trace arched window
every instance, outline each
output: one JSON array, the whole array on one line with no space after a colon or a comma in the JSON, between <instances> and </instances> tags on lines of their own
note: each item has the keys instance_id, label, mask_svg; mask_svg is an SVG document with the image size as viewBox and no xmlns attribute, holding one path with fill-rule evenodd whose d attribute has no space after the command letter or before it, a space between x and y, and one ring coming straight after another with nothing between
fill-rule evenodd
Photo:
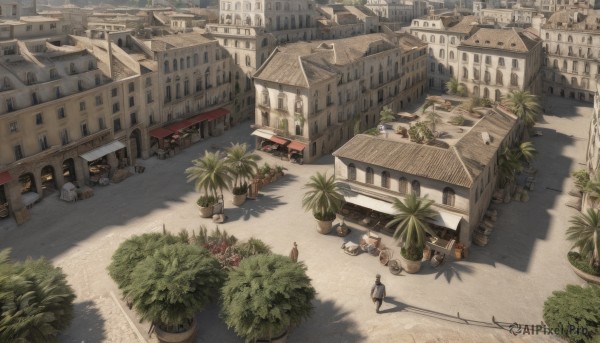
<instances>
[{"instance_id":1,"label":"arched window","mask_svg":"<svg viewBox=\"0 0 600 343\"><path fill-rule=\"evenodd\" d=\"M402 177L400 177L399 180L399 185L398 192L401 194L407 194L407 189L408 183L406 178Z\"/></svg>"},{"instance_id":2,"label":"arched window","mask_svg":"<svg viewBox=\"0 0 600 343\"><path fill-rule=\"evenodd\" d=\"M451 37L450 42L450 44L454 45L455 43L455 37Z\"/></svg>"},{"instance_id":3,"label":"arched window","mask_svg":"<svg viewBox=\"0 0 600 343\"><path fill-rule=\"evenodd\" d=\"M185 69L185 65L184 60L183 58L180 58L180 63L179 65L181 70Z\"/></svg>"},{"instance_id":4,"label":"arched window","mask_svg":"<svg viewBox=\"0 0 600 343\"><path fill-rule=\"evenodd\" d=\"M553 64L553 68L558 69L558 60L556 59L554 59Z\"/></svg>"},{"instance_id":5,"label":"arched window","mask_svg":"<svg viewBox=\"0 0 600 343\"><path fill-rule=\"evenodd\" d=\"M417 196L420 196L421 192L420 188L420 184L419 181L415 180L411 183L412 193L413 193Z\"/></svg>"},{"instance_id":6,"label":"arched window","mask_svg":"<svg viewBox=\"0 0 600 343\"><path fill-rule=\"evenodd\" d=\"M463 53L462 56L462 61L464 62L468 62L468 55L465 53Z\"/></svg>"},{"instance_id":7,"label":"arched window","mask_svg":"<svg viewBox=\"0 0 600 343\"><path fill-rule=\"evenodd\" d=\"M546 40L549 40L549 33L546 33L545 36Z\"/></svg>"},{"instance_id":8,"label":"arched window","mask_svg":"<svg viewBox=\"0 0 600 343\"><path fill-rule=\"evenodd\" d=\"M421 38L422 41L426 42L427 40L425 35L422 35Z\"/></svg>"},{"instance_id":9,"label":"arched window","mask_svg":"<svg viewBox=\"0 0 600 343\"><path fill-rule=\"evenodd\" d=\"M556 40L561 41L562 40L562 36L559 32L558 37L558 39Z\"/></svg>"},{"instance_id":10,"label":"arched window","mask_svg":"<svg viewBox=\"0 0 600 343\"><path fill-rule=\"evenodd\" d=\"M446 50L442 49L439 51L439 57L443 59L444 57L445 59L445 51Z\"/></svg>"},{"instance_id":11,"label":"arched window","mask_svg":"<svg viewBox=\"0 0 600 343\"><path fill-rule=\"evenodd\" d=\"M436 36L432 35L430 37L430 43L435 43L435 37Z\"/></svg>"},{"instance_id":12,"label":"arched window","mask_svg":"<svg viewBox=\"0 0 600 343\"><path fill-rule=\"evenodd\" d=\"M178 70L178 64L177 59L173 59L173 70L176 71Z\"/></svg>"},{"instance_id":13,"label":"arched window","mask_svg":"<svg viewBox=\"0 0 600 343\"><path fill-rule=\"evenodd\" d=\"M515 73L511 73L511 86L518 86L518 75Z\"/></svg>"},{"instance_id":14,"label":"arched window","mask_svg":"<svg viewBox=\"0 0 600 343\"><path fill-rule=\"evenodd\" d=\"M446 187L443 191L443 204L446 205L450 206L454 206L455 202L455 193L453 189L448 187Z\"/></svg>"},{"instance_id":15,"label":"arched window","mask_svg":"<svg viewBox=\"0 0 600 343\"><path fill-rule=\"evenodd\" d=\"M385 188L389 188L389 172L385 171L383 171L381 175L381 187Z\"/></svg>"},{"instance_id":16,"label":"arched window","mask_svg":"<svg viewBox=\"0 0 600 343\"><path fill-rule=\"evenodd\" d=\"M169 67L169 61L164 61L164 71L165 73L169 73L170 72Z\"/></svg>"},{"instance_id":17,"label":"arched window","mask_svg":"<svg viewBox=\"0 0 600 343\"><path fill-rule=\"evenodd\" d=\"M368 167L367 167L366 171L365 182L368 184L373 184L374 177L374 173L372 168Z\"/></svg>"},{"instance_id":18,"label":"arched window","mask_svg":"<svg viewBox=\"0 0 600 343\"><path fill-rule=\"evenodd\" d=\"M572 43L573 41L573 39L571 35L569 35L567 39L568 41L568 43Z\"/></svg>"},{"instance_id":19,"label":"arched window","mask_svg":"<svg viewBox=\"0 0 600 343\"><path fill-rule=\"evenodd\" d=\"M502 96L501 91L497 89L495 92L495 101L499 102L500 101L501 101Z\"/></svg>"},{"instance_id":20,"label":"arched window","mask_svg":"<svg viewBox=\"0 0 600 343\"><path fill-rule=\"evenodd\" d=\"M499 70L497 70L496 73L496 85L503 85L503 73Z\"/></svg>"},{"instance_id":21,"label":"arched window","mask_svg":"<svg viewBox=\"0 0 600 343\"><path fill-rule=\"evenodd\" d=\"M449 54L449 58L450 60L454 60L455 56L453 51L450 51Z\"/></svg>"},{"instance_id":22,"label":"arched window","mask_svg":"<svg viewBox=\"0 0 600 343\"><path fill-rule=\"evenodd\" d=\"M445 38L446 37L442 36L440 38L440 43L443 44L445 43Z\"/></svg>"},{"instance_id":23,"label":"arched window","mask_svg":"<svg viewBox=\"0 0 600 343\"><path fill-rule=\"evenodd\" d=\"M468 79L468 69L465 67L463 67L463 73L462 78L464 79Z\"/></svg>"},{"instance_id":24,"label":"arched window","mask_svg":"<svg viewBox=\"0 0 600 343\"><path fill-rule=\"evenodd\" d=\"M356 179L356 169L355 165L351 163L351 164L348 165L347 170L347 176L348 180L355 181Z\"/></svg>"},{"instance_id":25,"label":"arched window","mask_svg":"<svg viewBox=\"0 0 600 343\"><path fill-rule=\"evenodd\" d=\"M488 99L489 99L489 91L487 87L485 87L483 93L483 98Z\"/></svg>"}]
</instances>

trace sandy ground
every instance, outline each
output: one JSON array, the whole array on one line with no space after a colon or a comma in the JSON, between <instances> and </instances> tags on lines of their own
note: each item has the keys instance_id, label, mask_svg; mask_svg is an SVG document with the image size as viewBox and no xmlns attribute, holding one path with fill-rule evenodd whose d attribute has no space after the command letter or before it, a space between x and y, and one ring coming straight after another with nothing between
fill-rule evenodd
<instances>
[{"instance_id":1,"label":"sandy ground","mask_svg":"<svg viewBox=\"0 0 600 343\"><path fill-rule=\"evenodd\" d=\"M497 227L487 248L473 247L468 259L461 261L450 260L437 270L425 264L420 274L394 276L373 257L365 254L354 257L344 254L340 248L343 239L333 235L323 236L316 232L313 217L301 209L302 186L315 171L333 173L332 157L327 157L312 165L297 165L263 156L271 164L282 164L288 169L286 177L266 187L257 200L249 200L240 209L228 204L226 212L230 219L219 227L243 240L253 236L265 240L276 253L288 255L294 241L298 243L301 261L305 263L318 293L313 317L290 333L288 342L545 342L558 340L549 336L514 336L491 322L539 324L542 319L543 301L555 290L562 289L565 285L582 283L571 271L565 257L570 245L563 239L569 217L576 212L563 204L571 198L566 194L573 185L568 173L579 168L584 161L591 108L559 99L544 104L552 115L545 115L539 126L544 136L533 138L539 153L535 166L539 169L537 183L528 203L512 203L501 206ZM142 162L146 167L145 173L134 175L120 184L95 188L95 197L72 204L59 201L57 195L48 197L32 209L32 220L18 228L10 221L0 221L0 248L12 247L14 259L45 256L63 269L76 292L76 317L71 327L61 338L61 342L138 342L135 334L111 292L118 293L106 270L112 254L121 242L132 235L161 230L164 223L169 231L176 232L183 228L196 229L204 223L211 229L215 224L198 216L192 186L186 183L183 171L195 157L213 144L225 147L232 141L251 141L249 122L234 128L223 136L192 146L173 158L162 161L151 159ZM200 332L197 342L242 342L218 318L217 306L212 305L200 314ZM388 295L381 314L376 314L368 293L376 273L381 273ZM356 241L365 229L351 224L354 232L347 238ZM387 246L395 245L389 237L383 237ZM133 315L132 321L144 330ZM231 196L226 193L226 202L230 204Z\"/></svg>"}]
</instances>

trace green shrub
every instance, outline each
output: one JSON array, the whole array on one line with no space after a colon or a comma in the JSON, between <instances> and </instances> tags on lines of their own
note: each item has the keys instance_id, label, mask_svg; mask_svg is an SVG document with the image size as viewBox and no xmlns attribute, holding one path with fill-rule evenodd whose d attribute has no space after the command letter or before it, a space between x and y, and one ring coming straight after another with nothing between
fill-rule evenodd
<instances>
[{"instance_id":1,"label":"green shrub","mask_svg":"<svg viewBox=\"0 0 600 343\"><path fill-rule=\"evenodd\" d=\"M558 330L558 334L568 339L569 342L585 343L598 341L598 327L600 323L600 287L595 285L590 285L583 287L575 285L568 285L565 291L556 291L544 302L544 320L550 329Z\"/></svg>"},{"instance_id":2,"label":"green shrub","mask_svg":"<svg viewBox=\"0 0 600 343\"><path fill-rule=\"evenodd\" d=\"M374 136L378 136L380 133L378 128L371 128L367 130L363 133L365 134Z\"/></svg>"},{"instance_id":3,"label":"green shrub","mask_svg":"<svg viewBox=\"0 0 600 343\"><path fill-rule=\"evenodd\" d=\"M464 123L465 119L463 115L455 115L457 116L452 116L448 122L452 125L458 126L462 126Z\"/></svg>"},{"instance_id":4,"label":"green shrub","mask_svg":"<svg viewBox=\"0 0 600 343\"><path fill-rule=\"evenodd\" d=\"M311 285L311 281L306 274L306 267L301 263L293 262L289 257L278 255L256 255L243 260L237 268L230 271L226 282L221 291L222 308L221 313L225 323L248 342L252 342L258 339L267 339L276 337L309 317L312 311L311 301L315 298L315 290Z\"/></svg>"},{"instance_id":5,"label":"green shrub","mask_svg":"<svg viewBox=\"0 0 600 343\"><path fill-rule=\"evenodd\" d=\"M422 144L423 143L427 144L432 141L434 137L433 133L426 122L417 122L408 129L408 133L411 141Z\"/></svg>"},{"instance_id":6,"label":"green shrub","mask_svg":"<svg viewBox=\"0 0 600 343\"><path fill-rule=\"evenodd\" d=\"M576 268L588 274L599 276L600 276L600 271L597 270L593 268L587 260L582 258L580 254L577 252L572 251L568 253L568 259L571 264L572 265Z\"/></svg>"},{"instance_id":7,"label":"green shrub","mask_svg":"<svg viewBox=\"0 0 600 343\"><path fill-rule=\"evenodd\" d=\"M255 238L250 238L247 242L241 243L235 248L242 258L246 258L252 256L262 254L266 255L271 254L271 248L267 244L260 240Z\"/></svg>"},{"instance_id":8,"label":"green shrub","mask_svg":"<svg viewBox=\"0 0 600 343\"><path fill-rule=\"evenodd\" d=\"M235 195L242 195L247 194L249 186L248 185L246 181L239 186L235 187L232 189L232 193Z\"/></svg>"},{"instance_id":9,"label":"green shrub","mask_svg":"<svg viewBox=\"0 0 600 343\"><path fill-rule=\"evenodd\" d=\"M584 169L580 169L580 170L575 171L571 174L574 179L575 186L576 186L578 190L583 192L585 188L590 180L590 177L588 172Z\"/></svg>"},{"instance_id":10,"label":"green shrub","mask_svg":"<svg viewBox=\"0 0 600 343\"><path fill-rule=\"evenodd\" d=\"M405 258L412 261L421 261L423 257L423 248L417 249L416 249L411 253L409 253L403 246L401 249L401 255Z\"/></svg>"},{"instance_id":11,"label":"green shrub","mask_svg":"<svg viewBox=\"0 0 600 343\"><path fill-rule=\"evenodd\" d=\"M201 207L208 207L217 203L216 197L211 195L203 195L199 197L197 201L197 205Z\"/></svg>"}]
</instances>

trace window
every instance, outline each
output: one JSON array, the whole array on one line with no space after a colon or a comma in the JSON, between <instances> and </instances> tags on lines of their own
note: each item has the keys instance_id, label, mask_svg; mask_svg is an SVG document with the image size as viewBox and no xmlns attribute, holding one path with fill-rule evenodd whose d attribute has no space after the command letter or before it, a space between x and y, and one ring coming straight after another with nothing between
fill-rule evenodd
<instances>
[{"instance_id":1,"label":"window","mask_svg":"<svg viewBox=\"0 0 600 343\"><path fill-rule=\"evenodd\" d=\"M444 205L453 206L455 205L455 193L453 189L448 187L446 187L443 191L443 203Z\"/></svg>"},{"instance_id":2,"label":"window","mask_svg":"<svg viewBox=\"0 0 600 343\"><path fill-rule=\"evenodd\" d=\"M37 113L35 116L35 121L36 125L42 125L43 123L43 118L42 113Z\"/></svg>"},{"instance_id":3,"label":"window","mask_svg":"<svg viewBox=\"0 0 600 343\"><path fill-rule=\"evenodd\" d=\"M49 147L48 141L47 140L47 136L44 134L43 134L39 136L38 139L40 147L40 150L43 151L47 150Z\"/></svg>"},{"instance_id":4,"label":"window","mask_svg":"<svg viewBox=\"0 0 600 343\"><path fill-rule=\"evenodd\" d=\"M149 76L148 78L146 78L145 82L145 86L148 87L150 87L152 84L152 80Z\"/></svg>"},{"instance_id":5,"label":"window","mask_svg":"<svg viewBox=\"0 0 600 343\"><path fill-rule=\"evenodd\" d=\"M208 63L209 61L209 59L208 52L204 52L204 63Z\"/></svg>"},{"instance_id":6,"label":"window","mask_svg":"<svg viewBox=\"0 0 600 343\"><path fill-rule=\"evenodd\" d=\"M511 86L518 86L518 75L515 73L511 73Z\"/></svg>"},{"instance_id":7,"label":"window","mask_svg":"<svg viewBox=\"0 0 600 343\"><path fill-rule=\"evenodd\" d=\"M96 106L99 106L103 104L103 99L101 95L99 95L95 97L95 102Z\"/></svg>"},{"instance_id":8,"label":"window","mask_svg":"<svg viewBox=\"0 0 600 343\"><path fill-rule=\"evenodd\" d=\"M89 135L90 134L87 123L85 122L84 121L81 125L81 131L82 137L85 137Z\"/></svg>"},{"instance_id":9,"label":"window","mask_svg":"<svg viewBox=\"0 0 600 343\"><path fill-rule=\"evenodd\" d=\"M130 98L129 96L129 107L131 107L135 106L135 99L132 95Z\"/></svg>"},{"instance_id":10,"label":"window","mask_svg":"<svg viewBox=\"0 0 600 343\"><path fill-rule=\"evenodd\" d=\"M134 92L135 88L135 86L133 82L130 82L128 85L128 89L129 93Z\"/></svg>"},{"instance_id":11,"label":"window","mask_svg":"<svg viewBox=\"0 0 600 343\"><path fill-rule=\"evenodd\" d=\"M165 60L163 69L165 73L169 73L170 72L169 67L169 61L166 61Z\"/></svg>"},{"instance_id":12,"label":"window","mask_svg":"<svg viewBox=\"0 0 600 343\"><path fill-rule=\"evenodd\" d=\"M112 97L116 97L118 93L118 92L117 88L113 88L111 91L111 93Z\"/></svg>"},{"instance_id":13,"label":"window","mask_svg":"<svg viewBox=\"0 0 600 343\"><path fill-rule=\"evenodd\" d=\"M99 129L102 130L106 129L106 127L105 123L104 118L99 118L98 121Z\"/></svg>"},{"instance_id":14,"label":"window","mask_svg":"<svg viewBox=\"0 0 600 343\"><path fill-rule=\"evenodd\" d=\"M516 59L512 59L512 68L518 68L518 60Z\"/></svg>"},{"instance_id":15,"label":"window","mask_svg":"<svg viewBox=\"0 0 600 343\"><path fill-rule=\"evenodd\" d=\"M374 180L374 173L372 168L368 167L367 166L365 178L365 182L368 184L373 184Z\"/></svg>"},{"instance_id":16,"label":"window","mask_svg":"<svg viewBox=\"0 0 600 343\"><path fill-rule=\"evenodd\" d=\"M463 67L463 74L462 78L464 79L468 79L468 69L465 67Z\"/></svg>"},{"instance_id":17,"label":"window","mask_svg":"<svg viewBox=\"0 0 600 343\"><path fill-rule=\"evenodd\" d=\"M86 105L85 101L83 101L79 103L80 111L85 111L86 109Z\"/></svg>"},{"instance_id":18,"label":"window","mask_svg":"<svg viewBox=\"0 0 600 343\"><path fill-rule=\"evenodd\" d=\"M408 183L406 178L402 177L400 177L399 180L399 185L398 192L401 194L407 194L407 189Z\"/></svg>"},{"instance_id":19,"label":"window","mask_svg":"<svg viewBox=\"0 0 600 343\"><path fill-rule=\"evenodd\" d=\"M146 96L147 103L149 104L153 102L152 92L151 91L147 91Z\"/></svg>"},{"instance_id":20,"label":"window","mask_svg":"<svg viewBox=\"0 0 600 343\"><path fill-rule=\"evenodd\" d=\"M415 180L411 183L412 189L412 193L416 195L416 196L420 196L421 192L420 187L420 183L416 180Z\"/></svg>"},{"instance_id":21,"label":"window","mask_svg":"<svg viewBox=\"0 0 600 343\"><path fill-rule=\"evenodd\" d=\"M389 172L385 171L383 171L381 175L381 187L385 188L389 188Z\"/></svg>"},{"instance_id":22,"label":"window","mask_svg":"<svg viewBox=\"0 0 600 343\"><path fill-rule=\"evenodd\" d=\"M351 164L348 165L347 170L347 176L348 180L355 181L356 179L356 169L355 165L351 163Z\"/></svg>"},{"instance_id":23,"label":"window","mask_svg":"<svg viewBox=\"0 0 600 343\"><path fill-rule=\"evenodd\" d=\"M114 132L119 132L121 129L121 123L120 118L115 118L113 121L113 128Z\"/></svg>"},{"instance_id":24,"label":"window","mask_svg":"<svg viewBox=\"0 0 600 343\"><path fill-rule=\"evenodd\" d=\"M435 37L436 36L432 35L430 37L430 43L435 43Z\"/></svg>"},{"instance_id":25,"label":"window","mask_svg":"<svg viewBox=\"0 0 600 343\"><path fill-rule=\"evenodd\" d=\"M468 62L468 55L465 53L463 53L462 56L462 61L464 62Z\"/></svg>"},{"instance_id":26,"label":"window","mask_svg":"<svg viewBox=\"0 0 600 343\"><path fill-rule=\"evenodd\" d=\"M113 104L112 112L115 113L119 112L120 108L120 106L119 102L117 102Z\"/></svg>"},{"instance_id":27,"label":"window","mask_svg":"<svg viewBox=\"0 0 600 343\"><path fill-rule=\"evenodd\" d=\"M498 60L498 66L503 67L504 67L505 63L504 62L504 58L500 57Z\"/></svg>"},{"instance_id":28,"label":"window","mask_svg":"<svg viewBox=\"0 0 600 343\"><path fill-rule=\"evenodd\" d=\"M16 133L18 130L17 122L16 121L14 122L10 122L9 125L9 132L12 133Z\"/></svg>"},{"instance_id":29,"label":"window","mask_svg":"<svg viewBox=\"0 0 600 343\"><path fill-rule=\"evenodd\" d=\"M496 85L503 85L503 75L501 71L499 70L497 70L496 73Z\"/></svg>"},{"instance_id":30,"label":"window","mask_svg":"<svg viewBox=\"0 0 600 343\"><path fill-rule=\"evenodd\" d=\"M173 71L177 71L178 69L178 63L177 59L173 59L172 66L173 64Z\"/></svg>"},{"instance_id":31,"label":"window","mask_svg":"<svg viewBox=\"0 0 600 343\"><path fill-rule=\"evenodd\" d=\"M18 145L14 145L13 149L15 158L15 160L19 160L23 158L24 157L23 155L22 148L20 144L16 144Z\"/></svg>"},{"instance_id":32,"label":"window","mask_svg":"<svg viewBox=\"0 0 600 343\"><path fill-rule=\"evenodd\" d=\"M485 56L485 64L487 65L491 65L491 56Z\"/></svg>"},{"instance_id":33,"label":"window","mask_svg":"<svg viewBox=\"0 0 600 343\"><path fill-rule=\"evenodd\" d=\"M474 63L479 63L479 56L478 54L474 54Z\"/></svg>"},{"instance_id":34,"label":"window","mask_svg":"<svg viewBox=\"0 0 600 343\"><path fill-rule=\"evenodd\" d=\"M9 98L6 99L6 103L7 111L10 112L14 111L14 103L13 99L9 97Z\"/></svg>"},{"instance_id":35,"label":"window","mask_svg":"<svg viewBox=\"0 0 600 343\"><path fill-rule=\"evenodd\" d=\"M449 58L450 60L454 60L455 56L453 51L450 51L449 54Z\"/></svg>"},{"instance_id":36,"label":"window","mask_svg":"<svg viewBox=\"0 0 600 343\"><path fill-rule=\"evenodd\" d=\"M54 80L58 78L58 73L56 69L55 68L51 68L50 71L50 79Z\"/></svg>"},{"instance_id":37,"label":"window","mask_svg":"<svg viewBox=\"0 0 600 343\"><path fill-rule=\"evenodd\" d=\"M131 122L130 126L133 126L137 124L138 122L137 118L137 114L136 112L132 112L131 114L130 112L130 124Z\"/></svg>"},{"instance_id":38,"label":"window","mask_svg":"<svg viewBox=\"0 0 600 343\"><path fill-rule=\"evenodd\" d=\"M69 144L69 135L67 129L65 128L60 131L60 135L61 143L62 145L66 145Z\"/></svg>"},{"instance_id":39,"label":"window","mask_svg":"<svg viewBox=\"0 0 600 343\"><path fill-rule=\"evenodd\" d=\"M66 115L64 107L61 107L57 109L57 113L58 119L63 119L67 116Z\"/></svg>"}]
</instances>

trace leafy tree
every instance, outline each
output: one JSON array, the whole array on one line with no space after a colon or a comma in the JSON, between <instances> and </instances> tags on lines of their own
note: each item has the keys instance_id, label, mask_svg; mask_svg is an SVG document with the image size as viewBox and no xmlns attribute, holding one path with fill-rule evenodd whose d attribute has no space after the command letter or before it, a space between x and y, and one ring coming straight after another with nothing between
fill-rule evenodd
<instances>
[{"instance_id":1,"label":"leafy tree","mask_svg":"<svg viewBox=\"0 0 600 343\"><path fill-rule=\"evenodd\" d=\"M246 342L253 342L259 339L268 339L276 337L309 317L312 311L311 302L314 298L316 293L306 273L306 267L301 263L294 262L287 257L279 255L256 255L243 260L237 268L230 271L226 282L221 292L222 316L227 326L246 339Z\"/></svg>"},{"instance_id":2,"label":"leafy tree","mask_svg":"<svg viewBox=\"0 0 600 343\"><path fill-rule=\"evenodd\" d=\"M514 113L519 118L523 121L528 128L533 127L537 119L538 114L541 112L541 107L538 98L527 91L516 90L518 91L512 91L504 97L502 103Z\"/></svg>"},{"instance_id":3,"label":"leafy tree","mask_svg":"<svg viewBox=\"0 0 600 343\"><path fill-rule=\"evenodd\" d=\"M430 207L434 202L426 197L419 197L414 193L410 193L403 202L397 198L394 200L393 207L396 213L393 219L385 225L390 228L395 226L394 238L401 241L402 247L402 253L405 258L416 261L421 260L427 232L432 236L436 236L427 221L434 217L437 213Z\"/></svg>"},{"instance_id":4,"label":"leafy tree","mask_svg":"<svg viewBox=\"0 0 600 343\"><path fill-rule=\"evenodd\" d=\"M451 95L465 96L466 92L466 89L464 85L460 83L459 82L455 77L451 77L446 83L446 85L447 93Z\"/></svg>"},{"instance_id":5,"label":"leafy tree","mask_svg":"<svg viewBox=\"0 0 600 343\"><path fill-rule=\"evenodd\" d=\"M588 285L584 287L576 285L567 285L566 291L555 291L552 296L545 301L543 317L548 327L558 329L561 334L571 342L583 343L592 342L598 342L599 337L600 315L600 287L595 285Z\"/></svg>"},{"instance_id":6,"label":"leafy tree","mask_svg":"<svg viewBox=\"0 0 600 343\"><path fill-rule=\"evenodd\" d=\"M392 122L395 120L395 116L390 107L386 105L380 113L380 124L389 123L387 122Z\"/></svg>"},{"instance_id":7,"label":"leafy tree","mask_svg":"<svg viewBox=\"0 0 600 343\"><path fill-rule=\"evenodd\" d=\"M233 179L233 194L245 194L247 190L247 181L254 176L258 169L258 165L256 161L260 160L260 157L256 154L250 153L248 150L247 144L241 144L233 144L226 150L227 154L225 159L225 163Z\"/></svg>"},{"instance_id":8,"label":"leafy tree","mask_svg":"<svg viewBox=\"0 0 600 343\"><path fill-rule=\"evenodd\" d=\"M163 330L169 332L180 332L188 329L196 313L206 306L211 300L223 281L224 275L217 260L211 256L207 250L195 245L177 243L164 246L138 264L133 271L130 285L126 287L125 292L132 301L135 309L142 319L150 321Z\"/></svg>"},{"instance_id":9,"label":"leafy tree","mask_svg":"<svg viewBox=\"0 0 600 343\"><path fill-rule=\"evenodd\" d=\"M67 284L66 277L60 268L54 266L48 261L44 259L33 260L17 263L11 263L8 258L10 250L2 250L0 254L0 342L58 342L60 333L68 328L73 318L73 303L75 296L73 289Z\"/></svg>"},{"instance_id":10,"label":"leafy tree","mask_svg":"<svg viewBox=\"0 0 600 343\"><path fill-rule=\"evenodd\" d=\"M333 175L327 177L327 174L322 174L318 172L316 174L310 177L310 181L303 188L308 189L303 198L302 203L303 206L306 211L311 211L316 219L325 221L335 219L337 213L341 208L345 200L343 196L339 191L339 183L335 181L335 176Z\"/></svg>"},{"instance_id":11,"label":"leafy tree","mask_svg":"<svg viewBox=\"0 0 600 343\"><path fill-rule=\"evenodd\" d=\"M221 159L218 152L213 153L206 151L203 157L192 161L193 166L186 169L187 181L195 183L195 190L198 192L203 191L206 195L210 195L217 198L219 194L222 195L223 191L227 189L232 180L229 174L229 169L224 160Z\"/></svg>"},{"instance_id":12,"label":"leafy tree","mask_svg":"<svg viewBox=\"0 0 600 343\"><path fill-rule=\"evenodd\" d=\"M600 212L596 209L589 208L586 213L580 213L570 219L571 226L566 230L567 239L574 244L572 248L577 248L582 257L588 259L591 267L600 272L599 246L600 244Z\"/></svg>"}]
</instances>

